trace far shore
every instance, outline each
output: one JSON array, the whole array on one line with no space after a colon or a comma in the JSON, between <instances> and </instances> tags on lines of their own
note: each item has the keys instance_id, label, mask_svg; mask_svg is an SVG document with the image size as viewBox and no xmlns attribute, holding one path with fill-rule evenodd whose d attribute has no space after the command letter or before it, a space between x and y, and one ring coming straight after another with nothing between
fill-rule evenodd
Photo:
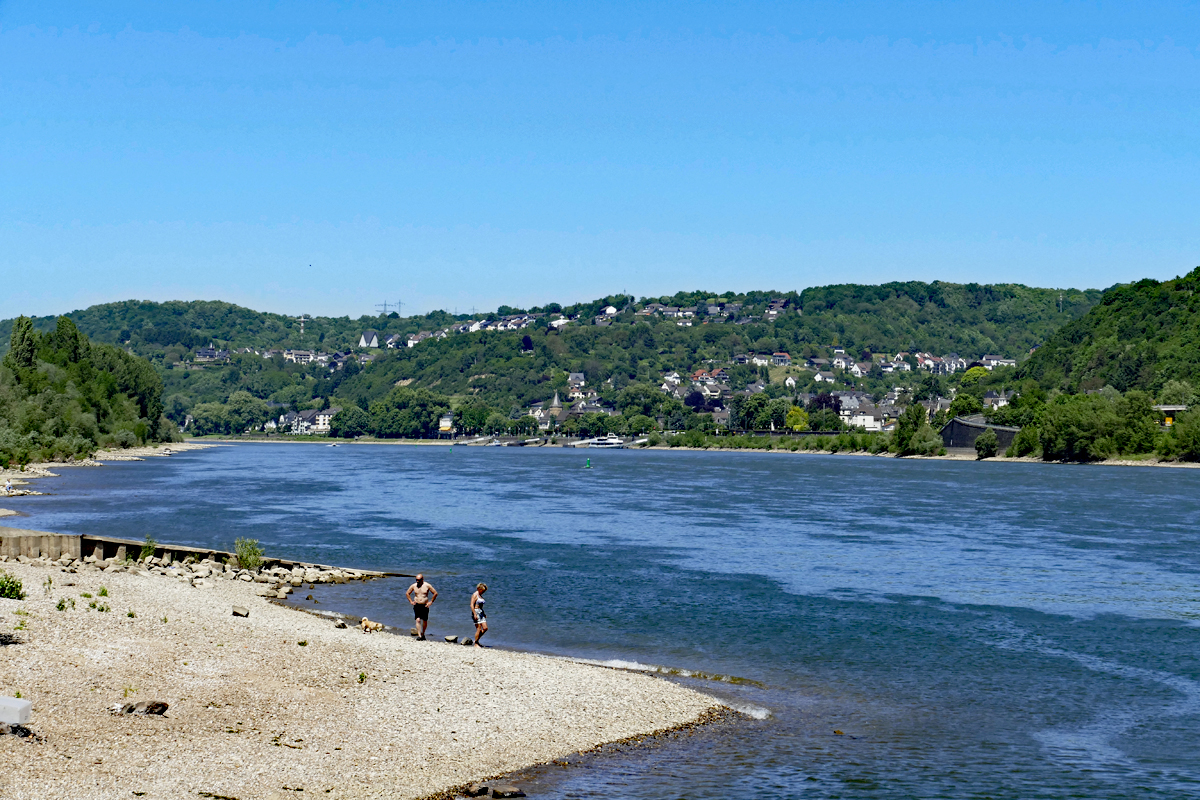
<instances>
[{"instance_id":1,"label":"far shore","mask_svg":"<svg viewBox=\"0 0 1200 800\"><path fill-rule=\"evenodd\" d=\"M173 565L25 559L0 564L24 583L25 600L0 599L0 694L32 701L31 736L0 735L0 758L12 767L0 773L0 796L16 798L151 797L208 796L251 800L314 795L336 799L454 797L467 785L620 741L666 734L732 713L715 698L657 677L544 656L364 631L257 596L255 584L219 564ZM117 713L123 704L161 700L169 705L164 716ZM249 616L233 616L234 607L243 607Z\"/></svg>"},{"instance_id":2,"label":"far shore","mask_svg":"<svg viewBox=\"0 0 1200 800\"><path fill-rule=\"evenodd\" d=\"M962 461L990 463L1051 464L1058 465L1097 466L1160 467L1188 469L1200 468L1200 463L1165 461L1149 456L1143 459L1128 457L1087 462L1047 461L1032 457L1007 457L1000 455L980 460L974 453L964 451L932 456L905 456L903 460L922 461ZM194 440L197 444L208 443L229 445L255 443L304 445L302 444L327 445L442 446L456 445L464 446L463 440L361 439L323 439L314 437L309 439L261 438L207 438ZM832 453L827 451L747 448L696 448L684 446L671 447L662 444L652 447L628 447L624 449L651 452L665 452L669 451L751 453L782 455L854 456L895 459L900 457L889 453L875 454L861 451ZM565 449L564 444L546 444L529 447L534 450L545 448ZM589 448L581 448L579 452L587 452ZM484 445L465 445L475 448Z\"/></svg>"}]
</instances>

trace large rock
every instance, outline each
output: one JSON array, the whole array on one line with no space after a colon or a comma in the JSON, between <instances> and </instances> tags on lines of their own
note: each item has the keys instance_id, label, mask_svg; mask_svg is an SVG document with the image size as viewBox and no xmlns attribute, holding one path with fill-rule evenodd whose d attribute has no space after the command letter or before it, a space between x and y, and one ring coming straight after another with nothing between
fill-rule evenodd
<instances>
[{"instance_id":1,"label":"large rock","mask_svg":"<svg viewBox=\"0 0 1200 800\"><path fill-rule=\"evenodd\" d=\"M497 798L515 798L526 797L525 793L516 786L509 785L491 786L492 797Z\"/></svg>"},{"instance_id":2,"label":"large rock","mask_svg":"<svg viewBox=\"0 0 1200 800\"><path fill-rule=\"evenodd\" d=\"M249 617L249 611L247 608L239 606L232 606L232 615L238 617Z\"/></svg>"},{"instance_id":3,"label":"large rock","mask_svg":"<svg viewBox=\"0 0 1200 800\"><path fill-rule=\"evenodd\" d=\"M473 783L464 788L463 793L468 797L477 797L486 796L489 790L486 786L477 783Z\"/></svg>"}]
</instances>

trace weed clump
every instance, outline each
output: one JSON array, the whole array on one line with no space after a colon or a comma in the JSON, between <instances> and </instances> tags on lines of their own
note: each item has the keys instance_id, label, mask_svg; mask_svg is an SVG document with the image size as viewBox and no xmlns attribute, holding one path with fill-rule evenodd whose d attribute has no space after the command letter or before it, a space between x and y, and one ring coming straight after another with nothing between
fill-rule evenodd
<instances>
[{"instance_id":1,"label":"weed clump","mask_svg":"<svg viewBox=\"0 0 1200 800\"><path fill-rule=\"evenodd\" d=\"M0 570L0 598L22 600L26 597L22 583L19 579L7 572Z\"/></svg>"},{"instance_id":2,"label":"weed clump","mask_svg":"<svg viewBox=\"0 0 1200 800\"><path fill-rule=\"evenodd\" d=\"M258 540L241 538L235 540L235 551L239 567L248 570L257 570L262 564L264 553L260 547Z\"/></svg>"}]
</instances>

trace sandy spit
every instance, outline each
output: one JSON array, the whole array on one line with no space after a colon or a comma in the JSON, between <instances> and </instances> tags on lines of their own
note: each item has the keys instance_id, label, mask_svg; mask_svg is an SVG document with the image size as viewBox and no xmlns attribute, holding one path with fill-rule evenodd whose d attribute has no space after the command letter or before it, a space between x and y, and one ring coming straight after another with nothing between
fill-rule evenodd
<instances>
[{"instance_id":1,"label":"sandy spit","mask_svg":"<svg viewBox=\"0 0 1200 800\"><path fill-rule=\"evenodd\" d=\"M201 588L165 576L83 569L77 573L9 561L0 567L23 580L26 600L0 599L0 694L31 699L34 713L30 726L39 739L0 736L0 798L229 797L414 798L566 756L604 743L689 724L720 706L715 699L658 678L540 656L334 628L334 622L270 603L254 594L254 584L221 579ZM112 704L159 699L171 706L164 717L113 715ZM231 616L234 604L250 609L249 619Z\"/></svg>"}]
</instances>

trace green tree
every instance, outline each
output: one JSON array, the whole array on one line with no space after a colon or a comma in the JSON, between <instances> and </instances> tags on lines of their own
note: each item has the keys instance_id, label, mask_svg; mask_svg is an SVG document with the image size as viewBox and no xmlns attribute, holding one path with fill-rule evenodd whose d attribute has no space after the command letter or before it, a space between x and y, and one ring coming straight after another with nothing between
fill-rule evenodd
<instances>
[{"instance_id":1,"label":"green tree","mask_svg":"<svg viewBox=\"0 0 1200 800\"><path fill-rule=\"evenodd\" d=\"M978 413L982 411L982 404L980 400L972 395L965 392L959 392L951 403L949 416L952 418L958 416L966 416Z\"/></svg>"},{"instance_id":2,"label":"green tree","mask_svg":"<svg viewBox=\"0 0 1200 800\"><path fill-rule=\"evenodd\" d=\"M483 432L486 423L493 410L480 400L475 399L460 407L456 413L459 429L466 434L477 434Z\"/></svg>"},{"instance_id":3,"label":"green tree","mask_svg":"<svg viewBox=\"0 0 1200 800\"><path fill-rule=\"evenodd\" d=\"M237 391L232 394L226 404L226 420L231 433L240 433L261 427L271 416L271 412L265 400L255 397L247 391Z\"/></svg>"},{"instance_id":4,"label":"green tree","mask_svg":"<svg viewBox=\"0 0 1200 800\"><path fill-rule=\"evenodd\" d=\"M893 434L892 443L893 451L901 455L907 455L912 453L911 444L913 437L922 425L927 425L925 408L917 403L913 403L902 413L897 421L896 428Z\"/></svg>"},{"instance_id":5,"label":"green tree","mask_svg":"<svg viewBox=\"0 0 1200 800\"><path fill-rule=\"evenodd\" d=\"M1101 395L1062 395L1046 407L1039 429L1039 438L1045 460L1085 461L1102 460L1117 451L1114 435L1121 422L1112 403Z\"/></svg>"},{"instance_id":6,"label":"green tree","mask_svg":"<svg viewBox=\"0 0 1200 800\"><path fill-rule=\"evenodd\" d=\"M1035 454L1040 447L1038 430L1036 425L1030 424L1020 429L1006 451L1006 457L1023 457Z\"/></svg>"},{"instance_id":7,"label":"green tree","mask_svg":"<svg viewBox=\"0 0 1200 800\"><path fill-rule=\"evenodd\" d=\"M197 435L224 434L229 432L229 423L224 403L203 403L195 406L191 412L193 419L191 432Z\"/></svg>"},{"instance_id":8,"label":"green tree","mask_svg":"<svg viewBox=\"0 0 1200 800\"><path fill-rule=\"evenodd\" d=\"M910 440L907 450L903 455L920 455L929 456L938 454L943 449L943 442L941 438L928 423L923 423L916 431Z\"/></svg>"},{"instance_id":9,"label":"green tree","mask_svg":"<svg viewBox=\"0 0 1200 800\"><path fill-rule=\"evenodd\" d=\"M807 412L798 406L791 406L788 411L785 421L786 427L797 432L808 430L809 422L809 416Z\"/></svg>"},{"instance_id":10,"label":"green tree","mask_svg":"<svg viewBox=\"0 0 1200 800\"><path fill-rule=\"evenodd\" d=\"M351 405L342 408L330 421L330 437L350 439L370 433L372 420L369 414L356 406Z\"/></svg>"},{"instance_id":11,"label":"green tree","mask_svg":"<svg viewBox=\"0 0 1200 800\"><path fill-rule=\"evenodd\" d=\"M451 409L447 398L426 389L415 389L407 387L396 387L381 400L371 405L372 428L379 438L430 438L436 434L440 417Z\"/></svg>"},{"instance_id":12,"label":"green tree","mask_svg":"<svg viewBox=\"0 0 1200 800\"><path fill-rule=\"evenodd\" d=\"M491 412L485 421L481 431L489 435L504 435L508 434L510 421L506 416L498 412Z\"/></svg>"},{"instance_id":13,"label":"green tree","mask_svg":"<svg viewBox=\"0 0 1200 800\"><path fill-rule=\"evenodd\" d=\"M641 414L636 414L627 420L627 428L629 433L637 435L645 434L656 429L656 423L651 417Z\"/></svg>"},{"instance_id":14,"label":"green tree","mask_svg":"<svg viewBox=\"0 0 1200 800\"><path fill-rule=\"evenodd\" d=\"M32 320L24 316L20 316L14 321L10 341L10 349L5 359L6 364L16 371L32 369L34 365L38 346L38 336L33 327Z\"/></svg>"},{"instance_id":15,"label":"green tree","mask_svg":"<svg viewBox=\"0 0 1200 800\"><path fill-rule=\"evenodd\" d=\"M989 376L989 370L982 366L975 366L965 371L960 380L960 386L965 387L971 387L977 384L980 380Z\"/></svg>"},{"instance_id":16,"label":"green tree","mask_svg":"<svg viewBox=\"0 0 1200 800\"><path fill-rule=\"evenodd\" d=\"M1196 404L1197 396L1194 387L1189 381L1172 379L1166 382L1159 394L1159 403L1167 405L1186 405L1191 406Z\"/></svg>"},{"instance_id":17,"label":"green tree","mask_svg":"<svg viewBox=\"0 0 1200 800\"><path fill-rule=\"evenodd\" d=\"M624 414L631 415L640 414L653 417L657 415L666 397L657 387L642 383L635 383L621 390L616 399L616 408Z\"/></svg>"},{"instance_id":18,"label":"green tree","mask_svg":"<svg viewBox=\"0 0 1200 800\"><path fill-rule=\"evenodd\" d=\"M992 428L988 428L975 439L975 449L979 460L990 458L996 456L999 448L999 443L997 435Z\"/></svg>"}]
</instances>

